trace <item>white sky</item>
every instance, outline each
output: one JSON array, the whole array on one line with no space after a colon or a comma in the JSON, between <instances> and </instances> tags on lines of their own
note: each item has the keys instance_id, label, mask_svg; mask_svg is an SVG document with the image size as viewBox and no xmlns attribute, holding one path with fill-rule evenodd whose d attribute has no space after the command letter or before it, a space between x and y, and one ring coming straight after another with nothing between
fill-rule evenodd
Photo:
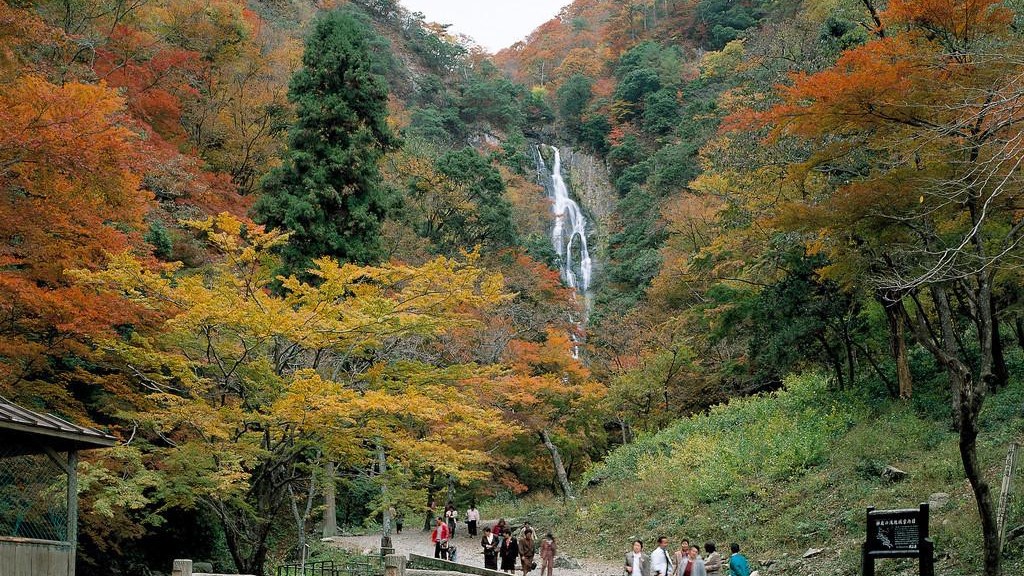
<instances>
[{"instance_id":1,"label":"white sky","mask_svg":"<svg viewBox=\"0 0 1024 576\"><path fill-rule=\"evenodd\" d=\"M467 35L489 51L496 52L524 38L538 26L555 16L563 6L568 5L572 0L401 0L401 4L411 11L423 13L428 21L451 25L450 31Z\"/></svg>"}]
</instances>

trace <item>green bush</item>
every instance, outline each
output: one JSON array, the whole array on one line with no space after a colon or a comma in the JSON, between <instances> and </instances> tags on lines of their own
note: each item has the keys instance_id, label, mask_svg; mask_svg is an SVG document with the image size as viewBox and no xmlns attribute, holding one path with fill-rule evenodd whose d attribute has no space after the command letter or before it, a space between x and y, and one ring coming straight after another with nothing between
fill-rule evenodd
<instances>
[{"instance_id":1,"label":"green bush","mask_svg":"<svg viewBox=\"0 0 1024 576\"><path fill-rule=\"evenodd\" d=\"M150 222L149 229L143 239L153 247L153 253L159 258L163 260L169 260L172 254L173 242L170 234L162 222L158 220L154 220Z\"/></svg>"}]
</instances>

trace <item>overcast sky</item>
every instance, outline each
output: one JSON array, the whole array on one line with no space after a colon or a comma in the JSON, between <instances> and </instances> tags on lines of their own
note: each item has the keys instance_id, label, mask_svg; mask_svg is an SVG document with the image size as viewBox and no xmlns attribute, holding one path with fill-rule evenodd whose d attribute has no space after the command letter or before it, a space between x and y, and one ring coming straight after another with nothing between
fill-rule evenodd
<instances>
[{"instance_id":1,"label":"overcast sky","mask_svg":"<svg viewBox=\"0 0 1024 576\"><path fill-rule=\"evenodd\" d=\"M572 0L401 0L401 4L413 12L422 12L428 21L452 25L450 31L467 35L491 52L495 52L522 39L540 25L555 16L563 6L569 4Z\"/></svg>"}]
</instances>

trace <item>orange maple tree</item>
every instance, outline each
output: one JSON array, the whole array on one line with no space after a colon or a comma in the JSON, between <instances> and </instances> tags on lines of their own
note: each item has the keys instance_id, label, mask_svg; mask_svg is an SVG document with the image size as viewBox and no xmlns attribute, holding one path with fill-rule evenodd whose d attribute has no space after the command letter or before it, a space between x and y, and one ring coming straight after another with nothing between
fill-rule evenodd
<instances>
[{"instance_id":1,"label":"orange maple tree","mask_svg":"<svg viewBox=\"0 0 1024 576\"><path fill-rule=\"evenodd\" d=\"M146 199L139 188L141 160L133 150L136 137L124 124L124 100L105 85L89 85L73 82L58 86L36 75L18 76L0 92L0 162L5 168L0 176L0 222L4 222L0 239L0 296L4 320L0 333L0 391L18 398L24 390L17 384L46 378L51 359L70 354L87 354L82 338L123 321L123 310L115 299L71 286L63 274L66 268L93 267L104 260L105 253L124 250L132 245L132 233L140 227ZM66 395L64 387L49 387L51 394Z\"/></svg>"}]
</instances>

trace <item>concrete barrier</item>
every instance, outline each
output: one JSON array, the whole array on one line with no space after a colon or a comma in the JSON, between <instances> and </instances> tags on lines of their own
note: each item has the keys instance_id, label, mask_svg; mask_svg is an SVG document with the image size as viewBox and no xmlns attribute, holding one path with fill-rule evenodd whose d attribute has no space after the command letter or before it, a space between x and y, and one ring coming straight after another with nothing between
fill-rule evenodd
<instances>
[{"instance_id":1,"label":"concrete barrier","mask_svg":"<svg viewBox=\"0 0 1024 576\"><path fill-rule=\"evenodd\" d=\"M197 572L193 572L193 561L190 559L174 559L172 569L171 576L254 576L252 575L237 575L217 574Z\"/></svg>"},{"instance_id":2,"label":"concrete barrier","mask_svg":"<svg viewBox=\"0 0 1024 576\"><path fill-rule=\"evenodd\" d=\"M468 574L476 576L508 576L508 574L498 571L449 561L410 553L407 567L419 569L425 569Z\"/></svg>"}]
</instances>

